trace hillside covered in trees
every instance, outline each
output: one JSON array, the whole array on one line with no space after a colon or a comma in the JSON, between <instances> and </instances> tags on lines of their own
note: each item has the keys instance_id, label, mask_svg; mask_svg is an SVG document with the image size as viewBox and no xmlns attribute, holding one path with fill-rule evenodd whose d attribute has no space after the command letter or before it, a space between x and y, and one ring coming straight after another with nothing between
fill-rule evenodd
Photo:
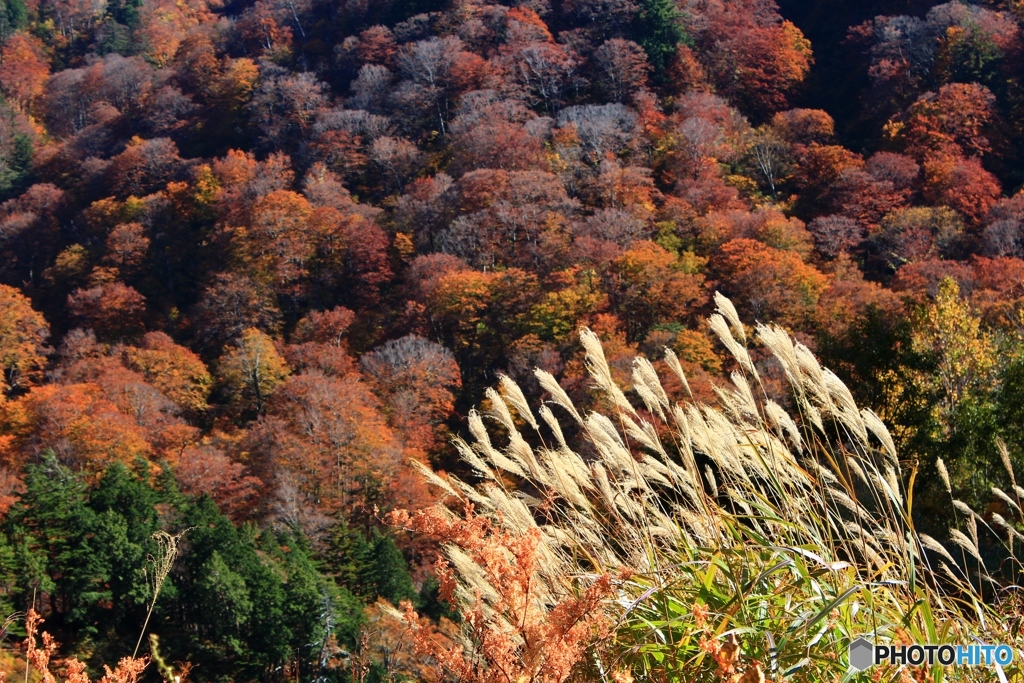
<instances>
[{"instance_id":1,"label":"hillside covered in trees","mask_svg":"<svg viewBox=\"0 0 1024 683\"><path fill-rule=\"evenodd\" d=\"M1019 2L741 0L141 0L2 0L0 12L0 616L36 610L65 655L78 655L94 673L132 652L147 620L167 661L190 662L194 681L414 680L426 675L388 607L407 601L440 637L452 638L464 620L433 569L439 541L394 523L393 511L425 511L445 496L422 471L477 477L451 444L458 434L485 434L472 407L502 415L499 394L538 405L558 387L583 415L615 402L595 389L578 331L586 326L602 341L609 374L632 399L650 397L637 381L635 358L650 358L673 400L715 403L734 369L754 369L766 404L800 412L785 365L765 346L752 345L748 368L708 325L718 291L730 298L745 323L777 323L828 366L891 432L918 530L946 542L950 500L1005 520L1021 511L1012 465L1024 462L1024 5ZM5 625L0 670L25 676L24 620ZM176 560L158 589L153 582L160 530L179 535ZM977 559L999 556L974 533ZM569 440L589 431L582 423L564 426ZM525 500L538 493L511 473Z\"/></svg>"}]
</instances>

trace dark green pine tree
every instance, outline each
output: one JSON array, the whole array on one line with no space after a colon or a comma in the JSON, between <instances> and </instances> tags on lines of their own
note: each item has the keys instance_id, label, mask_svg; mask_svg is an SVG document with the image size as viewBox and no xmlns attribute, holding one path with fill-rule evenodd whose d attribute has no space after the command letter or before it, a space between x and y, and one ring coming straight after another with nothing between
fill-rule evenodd
<instances>
[{"instance_id":1,"label":"dark green pine tree","mask_svg":"<svg viewBox=\"0 0 1024 683\"><path fill-rule=\"evenodd\" d=\"M144 462L132 470L114 463L92 488L48 454L25 471L25 492L11 509L0 532L0 607L8 612L29 607L32 595L47 621L45 629L63 643L68 654L86 654L92 666L131 654L153 595L146 575L150 556L158 555L153 532L188 528L179 545L180 554L161 590L147 631L160 635L163 654L169 661L188 661L195 665L205 680L271 680L288 662L297 662L302 679L318 678L336 640L351 649L356 640L364 604L318 571L303 540L247 525L239 528L220 512L209 496L191 501L180 494L166 475L152 488Z\"/></svg>"},{"instance_id":2,"label":"dark green pine tree","mask_svg":"<svg viewBox=\"0 0 1024 683\"><path fill-rule=\"evenodd\" d=\"M114 21L123 26L133 29L137 27L139 23L139 9L142 5L141 0L110 0L107 4L106 9L107 13Z\"/></svg>"},{"instance_id":3,"label":"dark green pine tree","mask_svg":"<svg viewBox=\"0 0 1024 683\"><path fill-rule=\"evenodd\" d=\"M111 464L98 483L89 493L89 508L95 513L95 526L92 544L99 557L102 570L104 597L94 603L89 612L88 619L98 633L106 651L96 652L96 660L115 661L134 647L152 595L146 572L148 558L158 552L152 534L160 528L156 507L160 500L159 494L146 483L149 470L145 462L140 460L137 473L120 463Z\"/></svg>"},{"instance_id":4,"label":"dark green pine tree","mask_svg":"<svg viewBox=\"0 0 1024 683\"><path fill-rule=\"evenodd\" d=\"M15 32L25 27L28 22L28 11L24 0L0 0L0 44L6 43L7 39Z\"/></svg>"},{"instance_id":5,"label":"dark green pine tree","mask_svg":"<svg viewBox=\"0 0 1024 683\"><path fill-rule=\"evenodd\" d=\"M24 609L31 607L32 595L37 597L36 608L47 612L47 629L61 642L72 645L82 639L93 637L97 634L95 625L88 622L90 608L106 594L103 578L107 575L107 569L93 542L97 524L95 512L87 506L87 489L83 482L71 472L59 464L52 453L46 453L39 464L28 466L25 476L25 492L9 512L5 523L6 531L13 544L21 571L20 590ZM41 604L45 594L48 605Z\"/></svg>"},{"instance_id":6,"label":"dark green pine tree","mask_svg":"<svg viewBox=\"0 0 1024 683\"><path fill-rule=\"evenodd\" d=\"M96 52L102 55L112 53L126 55L138 53L141 47L141 39L136 33L140 23L139 9L143 6L141 0L108 0L106 7L106 16L96 32Z\"/></svg>"},{"instance_id":7,"label":"dark green pine tree","mask_svg":"<svg viewBox=\"0 0 1024 683\"><path fill-rule=\"evenodd\" d=\"M142 481L147 473L134 474L121 464L113 464L90 492L80 478L58 464L50 453L41 462L26 469L26 492L11 510L5 525L21 578L19 608L30 608L33 594L38 597L35 607L46 614L48 630L71 649L88 642L92 661L114 661L130 652L138 634L151 593L145 572L147 558L157 550L151 535L159 526L155 506L160 496Z\"/></svg>"},{"instance_id":8,"label":"dark green pine tree","mask_svg":"<svg viewBox=\"0 0 1024 683\"><path fill-rule=\"evenodd\" d=\"M283 612L284 592L280 576L258 553L256 529L250 526L238 529L221 513L209 497L204 496L184 510L183 521L190 529L183 542L183 553L172 576L177 587L177 603L172 610L178 622L169 625L167 638L161 633L161 642L167 644L168 655L203 667L211 676L255 680L265 672L286 662L290 654L292 633L285 623ZM158 633L159 625L151 629Z\"/></svg>"},{"instance_id":9,"label":"dark green pine tree","mask_svg":"<svg viewBox=\"0 0 1024 683\"><path fill-rule=\"evenodd\" d=\"M0 614L5 616L20 610L21 605L21 588L19 584L19 568L17 554L6 534L0 532Z\"/></svg>"},{"instance_id":10,"label":"dark green pine tree","mask_svg":"<svg viewBox=\"0 0 1024 683\"><path fill-rule=\"evenodd\" d=\"M22 192L29 182L33 151L33 145L29 136L18 130L14 114L4 98L0 95L0 129L6 131L6 141L0 145L0 201L3 201ZM4 15L0 11L0 19Z\"/></svg>"},{"instance_id":11,"label":"dark green pine tree","mask_svg":"<svg viewBox=\"0 0 1024 683\"><path fill-rule=\"evenodd\" d=\"M366 538L358 529L349 525L346 519L342 518L333 525L329 531L325 550L321 552L319 558L323 563L328 572L333 576L339 585L347 588L356 594L362 594L359 588L360 578L361 562L367 546Z\"/></svg>"},{"instance_id":12,"label":"dark green pine tree","mask_svg":"<svg viewBox=\"0 0 1024 683\"><path fill-rule=\"evenodd\" d=\"M663 80L665 72L680 43L689 43L689 38L683 25L683 14L675 0L640 0L640 8L634 20L633 29L633 38L645 51L653 70L653 76L656 81Z\"/></svg>"},{"instance_id":13,"label":"dark green pine tree","mask_svg":"<svg viewBox=\"0 0 1024 683\"><path fill-rule=\"evenodd\" d=\"M407 564L401 552L390 535L385 535L374 529L363 550L360 560L359 581L363 594L368 598L379 596L396 605L402 600L417 601L417 596Z\"/></svg>"},{"instance_id":14,"label":"dark green pine tree","mask_svg":"<svg viewBox=\"0 0 1024 683\"><path fill-rule=\"evenodd\" d=\"M331 638L347 650L356 646L365 605L347 589L338 587L330 577L323 575L318 571L310 549L302 537L289 533L277 534L268 531L261 536L261 548L284 576L284 618L293 635L293 646L298 660L299 677L304 680L320 678L334 652Z\"/></svg>"}]
</instances>

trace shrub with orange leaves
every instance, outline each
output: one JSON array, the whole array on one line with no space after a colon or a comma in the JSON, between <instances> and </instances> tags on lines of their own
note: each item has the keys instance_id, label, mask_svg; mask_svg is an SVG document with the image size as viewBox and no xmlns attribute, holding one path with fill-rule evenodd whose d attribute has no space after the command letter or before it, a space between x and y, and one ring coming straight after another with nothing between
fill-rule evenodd
<instances>
[{"instance_id":1,"label":"shrub with orange leaves","mask_svg":"<svg viewBox=\"0 0 1024 683\"><path fill-rule=\"evenodd\" d=\"M415 512L397 511L387 517L391 524L430 535L450 547L447 559L440 559L436 568L444 599L459 605L465 627L463 644L455 644L436 638L430 624L405 603L404 616L413 631L416 653L435 662L436 680L456 679L460 681L485 683L499 673L502 679L519 683L562 683L580 666L588 649L610 632L610 619L600 607L612 591L612 576L603 573L583 587L566 585L564 594L556 595L536 577L541 559L541 533L539 528L516 534L483 516L474 514L470 505L463 519L456 518L448 511L438 507Z\"/></svg>"},{"instance_id":2,"label":"shrub with orange leaves","mask_svg":"<svg viewBox=\"0 0 1024 683\"><path fill-rule=\"evenodd\" d=\"M27 635L25 643L27 649L26 656L29 665L37 671L42 683L57 683L58 679L50 669L51 664L55 664L54 655L58 648L58 644L49 633L41 633L42 647L38 647L36 636L40 625L44 621L34 609L30 609L26 617L25 627ZM148 664L148 657L137 658L126 657L121 659L116 668L112 670L104 664L105 674L97 683L136 683ZM91 683L85 665L73 656L62 661L65 683ZM6 683L6 674L0 670L0 683Z\"/></svg>"}]
</instances>

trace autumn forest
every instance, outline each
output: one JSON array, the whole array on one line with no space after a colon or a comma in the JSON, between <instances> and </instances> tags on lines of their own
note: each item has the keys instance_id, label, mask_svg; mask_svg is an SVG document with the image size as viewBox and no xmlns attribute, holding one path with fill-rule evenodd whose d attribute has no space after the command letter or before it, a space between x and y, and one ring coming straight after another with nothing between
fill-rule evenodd
<instances>
[{"instance_id":1,"label":"autumn forest","mask_svg":"<svg viewBox=\"0 0 1024 683\"><path fill-rule=\"evenodd\" d=\"M772 565L776 546L755 542L751 508L775 510L805 484L728 465L694 431L719 404L739 452L785 442L793 470L848 492L804 501L841 529L874 527L856 516L882 515L919 545L855 550L810 538L791 541L852 581L875 581L902 563L869 557L939 558L927 594L968 596L1021 629L1024 600L1012 593L1024 520L1014 467L1024 463L1024 10L1020 1L666 0L0 0L0 622L0 670L12 681L214 681L693 681L838 680L804 673L822 634L781 667L757 636L768 621L730 635L736 610L708 593L665 596L685 605L686 638L651 614L629 627L657 586L715 584L710 574L658 583L627 548L649 542L684 567L720 541L744 563ZM664 630L680 658L649 656L640 634ZM691 517L710 508L731 541L712 540ZM835 632L847 616L848 593L822 613ZM869 490L899 501L903 515L867 502ZM655 533L615 536L620 528L658 529L677 540L660 546ZM822 396L800 381L819 376Z\"/></svg>"}]
</instances>

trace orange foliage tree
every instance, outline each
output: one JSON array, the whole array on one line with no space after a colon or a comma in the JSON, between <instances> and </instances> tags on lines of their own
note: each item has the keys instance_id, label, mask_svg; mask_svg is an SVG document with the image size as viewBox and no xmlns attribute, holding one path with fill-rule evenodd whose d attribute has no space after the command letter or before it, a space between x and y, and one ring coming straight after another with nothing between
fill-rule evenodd
<instances>
[{"instance_id":1,"label":"orange foliage tree","mask_svg":"<svg viewBox=\"0 0 1024 683\"><path fill-rule=\"evenodd\" d=\"M78 289L68 296L68 308L74 318L83 325L92 329L102 338L110 340L119 340L137 337L144 329L145 299L137 290L120 282L109 282L86 289Z\"/></svg>"},{"instance_id":2,"label":"orange foliage tree","mask_svg":"<svg viewBox=\"0 0 1024 683\"><path fill-rule=\"evenodd\" d=\"M97 473L113 460L130 464L138 457L149 457L154 450L147 440L145 430L130 416L120 410L117 404L107 398L100 384L89 383L51 384L35 388L17 401L7 404L3 415L5 432L16 437L2 456L8 465L19 468L34 454L48 448L52 448L61 461L75 469Z\"/></svg>"},{"instance_id":3,"label":"orange foliage tree","mask_svg":"<svg viewBox=\"0 0 1024 683\"><path fill-rule=\"evenodd\" d=\"M930 92L923 95L910 107L905 116L905 121L892 121L887 127L889 134L901 137L909 152L920 159L933 154L960 154L979 156L990 151L990 142L984 133L994 118L994 95L985 87L976 83L953 83L944 86L936 93Z\"/></svg>"},{"instance_id":4,"label":"orange foliage tree","mask_svg":"<svg viewBox=\"0 0 1024 683\"><path fill-rule=\"evenodd\" d=\"M407 446L425 451L431 451L438 445L436 430L454 409L454 392L461 388L462 384L459 368L450 351L435 343L414 334L386 343L361 357L362 368L372 379L379 392L387 401L390 423L405 435Z\"/></svg>"},{"instance_id":5,"label":"orange foliage tree","mask_svg":"<svg viewBox=\"0 0 1024 683\"><path fill-rule=\"evenodd\" d=\"M634 341L642 337L656 323L677 322L688 317L694 306L702 303L706 296L700 271L702 260L692 255L683 259L652 242L640 241L610 264L608 279L609 296L613 308L625 322L628 339Z\"/></svg>"},{"instance_id":6,"label":"orange foliage tree","mask_svg":"<svg viewBox=\"0 0 1024 683\"><path fill-rule=\"evenodd\" d=\"M42 41L26 32L18 32L9 38L0 51L0 85L6 98L22 112L29 113L34 102L43 92L45 82L50 73L49 65L44 54Z\"/></svg>"},{"instance_id":7,"label":"orange foliage tree","mask_svg":"<svg viewBox=\"0 0 1024 683\"><path fill-rule=\"evenodd\" d=\"M1003 193L1000 183L990 172L983 168L981 162L975 157L966 158L959 156L942 155L928 158L924 164L925 185L923 194L934 203L946 205L957 210L967 218L970 223L978 225Z\"/></svg>"},{"instance_id":8,"label":"orange foliage tree","mask_svg":"<svg viewBox=\"0 0 1024 683\"><path fill-rule=\"evenodd\" d=\"M183 409L195 412L204 410L207 406L207 399L212 383L212 379L205 365L198 356L187 348L175 344L169 336L161 332L150 332L143 337L138 347L128 347L125 352L128 365L143 374L148 381Z\"/></svg>"},{"instance_id":9,"label":"orange foliage tree","mask_svg":"<svg viewBox=\"0 0 1024 683\"><path fill-rule=\"evenodd\" d=\"M402 475L407 468L406 455L380 410L378 400L367 385L354 376L331 377L312 371L291 376L274 395L265 418L256 424L246 438L246 449L251 455L254 473L271 487L273 505L284 518L302 526L309 533L317 533L329 523L327 515L369 518L375 505L388 508L401 503L419 507L426 495L412 477Z\"/></svg>"},{"instance_id":10,"label":"orange foliage tree","mask_svg":"<svg viewBox=\"0 0 1024 683\"><path fill-rule=\"evenodd\" d=\"M3 384L0 388L0 395L8 394L31 387L41 379L46 360L47 347L46 342L49 336L49 327L41 314L32 309L30 301L18 289L0 284L0 367L3 373Z\"/></svg>"},{"instance_id":11,"label":"orange foliage tree","mask_svg":"<svg viewBox=\"0 0 1024 683\"><path fill-rule=\"evenodd\" d=\"M725 289L735 293L735 302L758 318L795 326L805 321L828 284L829 278L812 266L805 263L796 252L777 249L751 239L741 238L725 243L713 263Z\"/></svg>"},{"instance_id":12,"label":"orange foliage tree","mask_svg":"<svg viewBox=\"0 0 1024 683\"><path fill-rule=\"evenodd\" d=\"M263 412L270 396L284 381L290 373L289 367L278 352L272 339L264 333L254 328L245 329L235 342L225 347L224 352L217 365L219 377L234 402L244 409L250 409L259 414Z\"/></svg>"},{"instance_id":13,"label":"orange foliage tree","mask_svg":"<svg viewBox=\"0 0 1024 683\"><path fill-rule=\"evenodd\" d=\"M805 77L813 60L810 43L795 25L781 18L774 0L743 0L734 3L712 2L702 3L696 15L696 39L705 68L719 91L746 111L753 114L777 111L785 108L789 94Z\"/></svg>"}]
</instances>

